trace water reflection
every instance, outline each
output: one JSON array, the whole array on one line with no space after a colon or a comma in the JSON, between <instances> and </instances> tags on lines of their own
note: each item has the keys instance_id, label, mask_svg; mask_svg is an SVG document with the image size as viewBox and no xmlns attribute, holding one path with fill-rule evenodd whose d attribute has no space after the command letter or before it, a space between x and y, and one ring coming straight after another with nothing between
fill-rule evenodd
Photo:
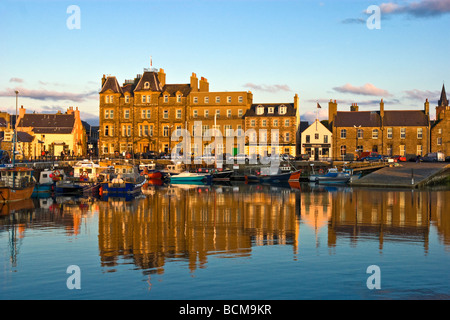
<instances>
[{"instance_id":1,"label":"water reflection","mask_svg":"<svg viewBox=\"0 0 450 320\"><path fill-rule=\"evenodd\" d=\"M83 232L82 223L98 223L98 247L101 267L108 272L115 272L119 264L130 263L147 274L163 273L169 262L183 262L191 271L207 267L210 256L221 258L248 258L256 246L290 246L294 260L302 244L320 245L318 239L326 237L326 246L332 248L349 244L355 246L364 241L376 241L381 251L387 242L399 242L423 246L425 254L430 246L430 232L436 232L440 244L448 248L450 243L450 190L395 190L352 188L315 187L307 184L276 187L272 186L236 184L228 185L180 185L166 186L149 183L141 196L133 199L111 198L44 198L3 205L0 218L0 233L8 232L10 254L13 267L17 260L18 245L30 229L40 230L45 229L62 230L66 236L75 236ZM315 236L302 237L304 232Z\"/></svg>"}]
</instances>

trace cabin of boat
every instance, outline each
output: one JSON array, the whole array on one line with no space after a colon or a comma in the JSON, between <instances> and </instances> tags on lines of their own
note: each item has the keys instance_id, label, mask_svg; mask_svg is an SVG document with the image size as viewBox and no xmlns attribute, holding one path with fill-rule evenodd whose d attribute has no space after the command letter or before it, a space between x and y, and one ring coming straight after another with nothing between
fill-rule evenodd
<instances>
[{"instance_id":1,"label":"cabin of boat","mask_svg":"<svg viewBox=\"0 0 450 320\"><path fill-rule=\"evenodd\" d=\"M101 174L108 170L108 166L101 164L94 163L93 161L88 160L84 160L76 163L73 167L74 171L73 173L73 177L81 181L96 182Z\"/></svg>"}]
</instances>

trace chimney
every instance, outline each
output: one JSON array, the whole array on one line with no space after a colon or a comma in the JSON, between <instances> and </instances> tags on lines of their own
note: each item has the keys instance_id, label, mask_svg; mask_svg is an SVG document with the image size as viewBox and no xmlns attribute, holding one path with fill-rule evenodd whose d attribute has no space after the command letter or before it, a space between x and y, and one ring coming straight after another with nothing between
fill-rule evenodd
<instances>
[{"instance_id":1,"label":"chimney","mask_svg":"<svg viewBox=\"0 0 450 320\"><path fill-rule=\"evenodd\" d=\"M195 73L192 73L190 80L191 91L193 92L197 92L199 91L198 88L198 79Z\"/></svg>"},{"instance_id":2,"label":"chimney","mask_svg":"<svg viewBox=\"0 0 450 320\"><path fill-rule=\"evenodd\" d=\"M331 99L330 102L328 104L328 119L330 128L331 128L331 124L333 123L335 118L337 114L337 104L335 99L334 102Z\"/></svg>"},{"instance_id":3,"label":"chimney","mask_svg":"<svg viewBox=\"0 0 450 320\"><path fill-rule=\"evenodd\" d=\"M359 105L358 107L357 103L352 103L350 110L350 111L354 112L358 112L359 110Z\"/></svg>"},{"instance_id":4,"label":"chimney","mask_svg":"<svg viewBox=\"0 0 450 320\"><path fill-rule=\"evenodd\" d=\"M206 78L202 77L201 78L199 84L199 91L202 92L209 92L209 84Z\"/></svg>"},{"instance_id":5,"label":"chimney","mask_svg":"<svg viewBox=\"0 0 450 320\"><path fill-rule=\"evenodd\" d=\"M158 74L158 78L162 87L165 86L166 82L166 75L164 71L164 69L160 68Z\"/></svg>"},{"instance_id":6,"label":"chimney","mask_svg":"<svg viewBox=\"0 0 450 320\"><path fill-rule=\"evenodd\" d=\"M381 118L384 118L384 103L383 99L381 99L380 106L380 114Z\"/></svg>"},{"instance_id":7,"label":"chimney","mask_svg":"<svg viewBox=\"0 0 450 320\"><path fill-rule=\"evenodd\" d=\"M427 98L426 101L424 104L424 111L427 116L429 116L429 102Z\"/></svg>"},{"instance_id":8,"label":"chimney","mask_svg":"<svg viewBox=\"0 0 450 320\"><path fill-rule=\"evenodd\" d=\"M103 74L102 81L102 88L104 84L106 82L106 78L105 74Z\"/></svg>"}]
</instances>

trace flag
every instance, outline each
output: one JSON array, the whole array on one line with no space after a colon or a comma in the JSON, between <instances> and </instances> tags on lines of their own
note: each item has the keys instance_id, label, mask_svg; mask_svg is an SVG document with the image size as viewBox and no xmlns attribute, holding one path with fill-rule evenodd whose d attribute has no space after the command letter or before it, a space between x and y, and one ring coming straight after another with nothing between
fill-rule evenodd
<instances>
[{"instance_id":1,"label":"flag","mask_svg":"<svg viewBox=\"0 0 450 320\"><path fill-rule=\"evenodd\" d=\"M320 104L318 103L317 102L317 107L318 109L321 108Z\"/></svg>"}]
</instances>

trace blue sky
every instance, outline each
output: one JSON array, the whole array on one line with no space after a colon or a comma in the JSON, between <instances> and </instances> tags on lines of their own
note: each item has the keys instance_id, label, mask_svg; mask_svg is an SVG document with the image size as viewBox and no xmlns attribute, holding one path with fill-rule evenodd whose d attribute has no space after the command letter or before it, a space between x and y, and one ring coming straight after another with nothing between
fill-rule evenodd
<instances>
[{"instance_id":1,"label":"blue sky","mask_svg":"<svg viewBox=\"0 0 450 320\"><path fill-rule=\"evenodd\" d=\"M208 79L211 91L253 91L254 102L292 102L295 93L299 94L302 114L309 120L314 117L317 100L322 106L322 118L326 115L327 101L337 99L339 110L347 110L353 102L359 103L361 110L377 110L380 99L384 99L386 109L421 109L426 98L430 100L434 112L443 82L450 83L450 42L447 34L450 24L450 0L381 1L331 0L159 0L111 1L101 0L79 1L1 0L0 8L0 110L15 113L14 89L20 90L19 104L31 111L52 112L78 106L84 118L94 124L98 115L98 94L102 74L115 75L121 83L134 77L150 64L150 55L154 66L166 70L168 83L188 83L192 71ZM368 29L366 22L370 15L364 12L371 5L378 5L381 11L381 29ZM66 10L71 4L80 7L80 29L69 29L65 22L72 16Z\"/></svg>"}]
</instances>

